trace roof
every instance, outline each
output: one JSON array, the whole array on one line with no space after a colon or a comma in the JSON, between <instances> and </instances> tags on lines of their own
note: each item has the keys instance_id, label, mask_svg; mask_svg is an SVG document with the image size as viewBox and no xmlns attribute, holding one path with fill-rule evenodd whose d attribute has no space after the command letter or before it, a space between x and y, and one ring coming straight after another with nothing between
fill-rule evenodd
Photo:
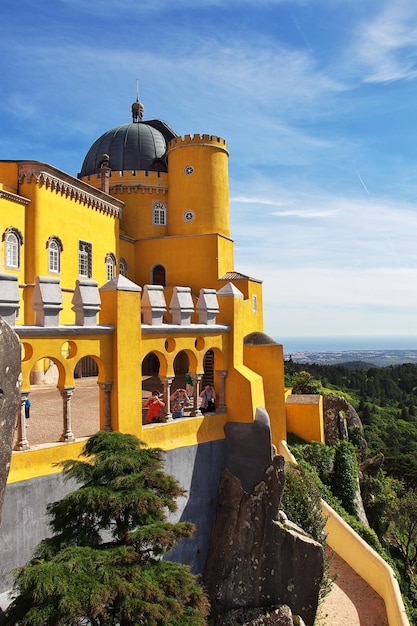
<instances>
[{"instance_id":1,"label":"roof","mask_svg":"<svg viewBox=\"0 0 417 626\"><path fill-rule=\"evenodd\" d=\"M103 161L103 156L108 155L109 168L114 171L166 171L165 156L168 142L177 135L161 120L151 120L146 122L134 122L115 127L102 134L92 145L88 151L79 174L79 178L97 173Z\"/></svg>"},{"instance_id":2,"label":"roof","mask_svg":"<svg viewBox=\"0 0 417 626\"><path fill-rule=\"evenodd\" d=\"M238 272L233 271L229 271L224 274L219 280L248 280L261 283L262 281L258 279L248 276Z\"/></svg>"}]
</instances>

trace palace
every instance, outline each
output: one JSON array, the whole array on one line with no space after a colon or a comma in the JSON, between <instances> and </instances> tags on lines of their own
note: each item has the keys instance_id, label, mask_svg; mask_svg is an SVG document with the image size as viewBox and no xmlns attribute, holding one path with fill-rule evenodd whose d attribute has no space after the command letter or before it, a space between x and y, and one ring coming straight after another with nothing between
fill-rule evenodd
<instances>
[{"instance_id":1,"label":"palace","mask_svg":"<svg viewBox=\"0 0 417 626\"><path fill-rule=\"evenodd\" d=\"M78 456L86 439L72 426L71 405L81 376L97 377L97 428L133 433L148 445L165 449L167 468L189 492L177 515L196 523L197 533L178 557L198 571L202 569L211 530L224 451L224 424L231 421L252 422L258 407L265 407L270 417L272 440L277 449L289 429L309 439L324 440L320 403L300 406L294 400L286 403L282 346L263 333L262 281L242 274L234 268L234 246L230 231L228 180L228 151L225 139L207 134L179 136L161 120L143 120L143 105L137 100L132 106L132 121L105 132L89 148L77 179L43 162L0 160L0 315L14 328L22 344L22 375L21 406L0 535L3 574L28 560L37 542L48 532L44 514L47 503L60 498L73 486L64 483L57 462ZM61 436L42 445L32 445L24 411L26 398L41 385L57 387L62 401L59 416L44 414L43 420L59 419ZM179 387L185 387L185 374L189 372L194 380L191 406L182 418L173 420L169 397ZM164 423L146 425L142 408L144 399L153 387L160 391L164 400ZM201 415L199 394L206 383L214 386L216 397L215 413Z\"/></svg>"}]
</instances>

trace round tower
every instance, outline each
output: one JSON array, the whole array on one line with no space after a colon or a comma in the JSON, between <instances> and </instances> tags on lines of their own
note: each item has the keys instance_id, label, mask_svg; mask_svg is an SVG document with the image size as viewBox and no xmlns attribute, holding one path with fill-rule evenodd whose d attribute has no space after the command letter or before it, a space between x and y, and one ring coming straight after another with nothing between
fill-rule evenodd
<instances>
[{"instance_id":1,"label":"round tower","mask_svg":"<svg viewBox=\"0 0 417 626\"><path fill-rule=\"evenodd\" d=\"M168 162L169 205L168 234L172 236L217 233L230 238L229 196L228 185L228 153L226 141L219 136L205 135L187 135L183 137L175 137L168 144L167 156Z\"/></svg>"}]
</instances>

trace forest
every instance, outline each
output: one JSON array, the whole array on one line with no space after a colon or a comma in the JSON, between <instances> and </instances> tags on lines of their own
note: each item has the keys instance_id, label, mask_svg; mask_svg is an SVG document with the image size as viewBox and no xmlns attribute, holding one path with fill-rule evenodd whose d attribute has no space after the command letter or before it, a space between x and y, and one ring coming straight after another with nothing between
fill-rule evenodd
<instances>
[{"instance_id":1,"label":"forest","mask_svg":"<svg viewBox=\"0 0 417 626\"><path fill-rule=\"evenodd\" d=\"M293 389L293 393L318 393L324 395L342 396L356 409L363 426L363 433L356 428L349 431L349 442L341 442L344 446L327 446L323 444L309 444L289 437L295 457L307 468L312 468L324 499L328 493L332 505L341 506L351 518L352 526L389 561L397 575L410 618L411 623L417 623L417 365L409 363L380 367L365 362L353 362L335 365L296 363L290 359L285 362L285 385ZM372 535L358 524L354 500L344 493L350 477L354 481L360 477L360 492ZM338 493L336 461L345 456L345 475L342 477L343 487ZM364 461L378 459L376 471L371 474L362 474L360 470ZM346 465L350 453L354 458L350 465Z\"/></svg>"}]
</instances>

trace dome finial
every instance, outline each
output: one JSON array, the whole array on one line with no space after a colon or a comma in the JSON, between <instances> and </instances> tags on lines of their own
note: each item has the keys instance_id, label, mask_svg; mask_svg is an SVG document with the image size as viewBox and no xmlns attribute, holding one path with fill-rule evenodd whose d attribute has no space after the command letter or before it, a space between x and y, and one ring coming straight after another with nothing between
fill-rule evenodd
<instances>
[{"instance_id":1,"label":"dome finial","mask_svg":"<svg viewBox=\"0 0 417 626\"><path fill-rule=\"evenodd\" d=\"M136 100L132 105L132 119L133 123L137 123L141 121L143 118L144 107L143 104L139 101L139 97L138 78L137 80L137 95Z\"/></svg>"}]
</instances>

